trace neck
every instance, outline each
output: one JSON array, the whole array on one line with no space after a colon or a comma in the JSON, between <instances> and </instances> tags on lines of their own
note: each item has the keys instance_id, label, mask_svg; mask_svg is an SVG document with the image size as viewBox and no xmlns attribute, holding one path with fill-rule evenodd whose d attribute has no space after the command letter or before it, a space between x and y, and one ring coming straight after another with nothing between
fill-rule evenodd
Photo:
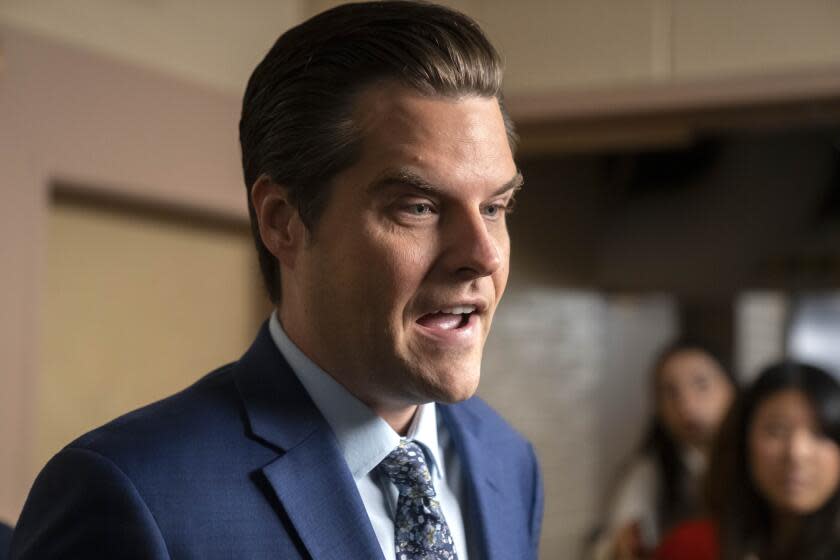
<instances>
[{"instance_id":1,"label":"neck","mask_svg":"<svg viewBox=\"0 0 840 560\"><path fill-rule=\"evenodd\" d=\"M371 391L366 389L364 383L347 375L337 376L335 372L339 370L318 359L318 354L313 350L319 346L304 335L305 331L295 327L301 323L289 317L288 306L277 306L276 308L279 320L287 336L308 358L340 384L349 392L372 409L374 413L384 419L400 436L405 436L417 410L417 405L413 404L386 405L376 402L375 395L370 395ZM284 293L283 299L288 298Z\"/></svg>"},{"instance_id":2,"label":"neck","mask_svg":"<svg viewBox=\"0 0 840 560\"><path fill-rule=\"evenodd\" d=\"M710 449L708 445L702 444L693 443L689 443L684 446L684 448L687 452L697 454L707 459L710 454Z\"/></svg>"},{"instance_id":3,"label":"neck","mask_svg":"<svg viewBox=\"0 0 840 560\"><path fill-rule=\"evenodd\" d=\"M795 515L784 513L776 513L773 523L773 531L770 541L770 545L775 557L780 557L785 554L792 551L795 544L799 536L801 528L801 521L799 517Z\"/></svg>"},{"instance_id":4,"label":"neck","mask_svg":"<svg viewBox=\"0 0 840 560\"><path fill-rule=\"evenodd\" d=\"M418 405L412 405L406 408L390 409L377 409L377 407L372 407L373 411L382 418L401 436L405 436L418 409Z\"/></svg>"}]
</instances>

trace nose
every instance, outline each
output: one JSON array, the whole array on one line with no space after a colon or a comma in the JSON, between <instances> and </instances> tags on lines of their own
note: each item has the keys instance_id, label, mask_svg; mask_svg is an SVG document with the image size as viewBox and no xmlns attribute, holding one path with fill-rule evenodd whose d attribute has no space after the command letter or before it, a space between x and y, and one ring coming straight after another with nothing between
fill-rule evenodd
<instances>
[{"instance_id":1,"label":"nose","mask_svg":"<svg viewBox=\"0 0 840 560\"><path fill-rule=\"evenodd\" d=\"M452 215L448 235L448 254L449 266L457 275L466 279L472 279L491 275L503 265L505 258L504 239L498 239L499 235L507 235L504 229L502 233L491 231L480 211L476 210Z\"/></svg>"},{"instance_id":2,"label":"nose","mask_svg":"<svg viewBox=\"0 0 840 560\"><path fill-rule=\"evenodd\" d=\"M790 458L794 462L803 460L807 458L810 452L813 441L812 440L813 436L805 430L796 430L790 435L787 447L787 451Z\"/></svg>"}]
</instances>

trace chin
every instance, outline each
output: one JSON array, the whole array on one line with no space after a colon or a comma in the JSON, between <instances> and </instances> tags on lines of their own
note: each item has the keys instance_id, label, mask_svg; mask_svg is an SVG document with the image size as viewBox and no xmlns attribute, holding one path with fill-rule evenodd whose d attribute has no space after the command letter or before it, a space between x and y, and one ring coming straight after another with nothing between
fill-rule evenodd
<instances>
[{"instance_id":1,"label":"chin","mask_svg":"<svg viewBox=\"0 0 840 560\"><path fill-rule=\"evenodd\" d=\"M407 352L400 357L395 367L381 372L393 391L392 395L402 401L420 404L429 402L454 403L469 399L477 392L481 371L481 352L473 349L467 352L443 352L434 354L415 352ZM398 376L394 374L395 370L401 372Z\"/></svg>"},{"instance_id":2,"label":"chin","mask_svg":"<svg viewBox=\"0 0 840 560\"><path fill-rule=\"evenodd\" d=\"M813 513L819 509L818 507L814 507L810 504L792 503L786 503L782 509L792 515L803 516Z\"/></svg>"},{"instance_id":3,"label":"chin","mask_svg":"<svg viewBox=\"0 0 840 560\"><path fill-rule=\"evenodd\" d=\"M475 395L477 388L477 383L467 388L462 388L458 390L449 390L441 393L439 397L435 399L435 402L440 402L446 404L452 404L464 401Z\"/></svg>"},{"instance_id":4,"label":"chin","mask_svg":"<svg viewBox=\"0 0 840 560\"><path fill-rule=\"evenodd\" d=\"M435 383L430 387L431 391L435 396L432 400L443 403L451 404L463 401L472 397L476 392L479 384L480 374L480 367L473 366L468 368L460 368L455 371L440 372L434 379Z\"/></svg>"}]
</instances>

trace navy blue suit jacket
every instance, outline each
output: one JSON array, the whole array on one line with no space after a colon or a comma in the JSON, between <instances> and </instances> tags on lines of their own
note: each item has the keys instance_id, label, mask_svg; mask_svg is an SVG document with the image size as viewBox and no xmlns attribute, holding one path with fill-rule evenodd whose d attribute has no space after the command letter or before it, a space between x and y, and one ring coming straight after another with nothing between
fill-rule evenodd
<instances>
[{"instance_id":1,"label":"navy blue suit jacket","mask_svg":"<svg viewBox=\"0 0 840 560\"><path fill-rule=\"evenodd\" d=\"M11 527L8 526L1 522L0 523L0 560L5 560L7 557L12 531Z\"/></svg>"},{"instance_id":2,"label":"navy blue suit jacket","mask_svg":"<svg viewBox=\"0 0 840 560\"><path fill-rule=\"evenodd\" d=\"M62 450L43 468L30 493L12 539L11 559L90 558L183 559L254 558L333 560L382 560L381 550L335 436L277 349L265 324L251 348L239 361L216 370L179 394L131 413L85 435ZM437 408L451 434L466 473L467 499L465 521L474 560L524 560L535 558L542 514L542 482L532 447L477 397L461 403Z\"/></svg>"}]
</instances>

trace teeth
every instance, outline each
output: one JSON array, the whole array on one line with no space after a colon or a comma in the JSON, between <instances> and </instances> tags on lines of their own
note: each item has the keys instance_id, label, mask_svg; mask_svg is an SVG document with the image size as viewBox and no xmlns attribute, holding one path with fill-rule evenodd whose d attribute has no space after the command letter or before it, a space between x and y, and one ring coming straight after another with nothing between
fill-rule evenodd
<instances>
[{"instance_id":1,"label":"teeth","mask_svg":"<svg viewBox=\"0 0 840 560\"><path fill-rule=\"evenodd\" d=\"M466 314L474 312L477 308L473 305L467 305L463 306L458 306L441 310L437 313L456 314Z\"/></svg>"}]
</instances>

